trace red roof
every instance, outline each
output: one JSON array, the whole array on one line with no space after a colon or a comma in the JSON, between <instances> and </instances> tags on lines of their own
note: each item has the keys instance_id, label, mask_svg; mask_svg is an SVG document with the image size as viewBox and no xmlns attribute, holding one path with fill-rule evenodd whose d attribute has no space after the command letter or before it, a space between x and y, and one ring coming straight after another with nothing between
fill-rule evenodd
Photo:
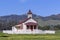
<instances>
[{"instance_id":1,"label":"red roof","mask_svg":"<svg viewBox=\"0 0 60 40\"><path fill-rule=\"evenodd\" d=\"M19 22L19 24L21 24L25 22L31 18L32 17L28 18Z\"/></svg>"},{"instance_id":2,"label":"red roof","mask_svg":"<svg viewBox=\"0 0 60 40\"><path fill-rule=\"evenodd\" d=\"M26 25L36 25L38 24L33 22L30 22L26 23Z\"/></svg>"},{"instance_id":3,"label":"red roof","mask_svg":"<svg viewBox=\"0 0 60 40\"><path fill-rule=\"evenodd\" d=\"M26 18L26 19L19 22L19 24L21 24L25 22L31 18L30 16L30 18ZM28 14L32 14L31 10L29 10Z\"/></svg>"}]
</instances>

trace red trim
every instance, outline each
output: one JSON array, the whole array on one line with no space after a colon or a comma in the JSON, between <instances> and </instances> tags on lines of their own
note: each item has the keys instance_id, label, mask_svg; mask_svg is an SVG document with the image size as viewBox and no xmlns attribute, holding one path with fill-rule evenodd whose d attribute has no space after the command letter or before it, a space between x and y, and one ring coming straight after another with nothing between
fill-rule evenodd
<instances>
[{"instance_id":1,"label":"red trim","mask_svg":"<svg viewBox=\"0 0 60 40\"><path fill-rule=\"evenodd\" d=\"M19 22L19 24L21 24L25 22L31 18L32 17L28 18Z\"/></svg>"},{"instance_id":2,"label":"red trim","mask_svg":"<svg viewBox=\"0 0 60 40\"><path fill-rule=\"evenodd\" d=\"M26 25L36 25L38 24L33 22L30 22L26 23Z\"/></svg>"}]
</instances>

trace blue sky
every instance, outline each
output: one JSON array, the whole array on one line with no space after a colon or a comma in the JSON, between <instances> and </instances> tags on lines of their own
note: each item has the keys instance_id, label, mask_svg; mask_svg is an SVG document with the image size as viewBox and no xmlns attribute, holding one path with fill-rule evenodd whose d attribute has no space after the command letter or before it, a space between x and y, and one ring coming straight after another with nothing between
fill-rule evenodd
<instances>
[{"instance_id":1,"label":"blue sky","mask_svg":"<svg viewBox=\"0 0 60 40\"><path fill-rule=\"evenodd\" d=\"M24 14L26 14L30 8L31 11L32 10L33 13L39 15L43 16L47 16L55 14L60 14L60 0L0 0L0 16L8 15L15 14L19 15Z\"/></svg>"}]
</instances>

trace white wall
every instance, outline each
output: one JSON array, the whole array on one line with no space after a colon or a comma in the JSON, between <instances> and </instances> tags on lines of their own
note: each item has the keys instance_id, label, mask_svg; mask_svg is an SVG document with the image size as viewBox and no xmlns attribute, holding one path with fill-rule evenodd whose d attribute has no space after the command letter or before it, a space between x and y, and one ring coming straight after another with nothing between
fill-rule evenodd
<instances>
[{"instance_id":1,"label":"white wall","mask_svg":"<svg viewBox=\"0 0 60 40\"><path fill-rule=\"evenodd\" d=\"M32 19L32 14L28 14L28 18L30 18L31 17Z\"/></svg>"},{"instance_id":2,"label":"white wall","mask_svg":"<svg viewBox=\"0 0 60 40\"><path fill-rule=\"evenodd\" d=\"M55 31L51 30L43 30L45 31L41 30L33 30L35 31L27 30L19 30L15 31L9 30L3 30L3 33L14 34L55 34Z\"/></svg>"},{"instance_id":3,"label":"white wall","mask_svg":"<svg viewBox=\"0 0 60 40\"><path fill-rule=\"evenodd\" d=\"M31 22L37 23L34 19L30 19L28 20L24 23L23 24L23 30L27 30L26 23Z\"/></svg>"},{"instance_id":4,"label":"white wall","mask_svg":"<svg viewBox=\"0 0 60 40\"><path fill-rule=\"evenodd\" d=\"M23 30L26 30L26 26L24 22L23 25Z\"/></svg>"},{"instance_id":5,"label":"white wall","mask_svg":"<svg viewBox=\"0 0 60 40\"><path fill-rule=\"evenodd\" d=\"M32 18L28 20L24 23L32 22L37 23L34 19L33 20Z\"/></svg>"},{"instance_id":6,"label":"white wall","mask_svg":"<svg viewBox=\"0 0 60 40\"><path fill-rule=\"evenodd\" d=\"M14 27L16 26L12 27L12 31L16 31L18 30Z\"/></svg>"}]
</instances>

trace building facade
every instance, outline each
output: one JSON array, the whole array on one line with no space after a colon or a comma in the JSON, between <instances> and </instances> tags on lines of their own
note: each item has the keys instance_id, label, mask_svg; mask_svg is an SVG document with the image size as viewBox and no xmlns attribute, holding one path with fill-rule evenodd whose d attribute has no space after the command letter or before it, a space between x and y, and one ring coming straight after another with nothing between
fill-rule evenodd
<instances>
[{"instance_id":1,"label":"building facade","mask_svg":"<svg viewBox=\"0 0 60 40\"><path fill-rule=\"evenodd\" d=\"M39 30L38 27L38 22L37 21L33 19L31 10L29 10L27 14L27 18L21 21L20 21L18 25L12 26L12 30L3 30L3 33L14 34L44 34L48 33L53 34L56 32L54 31L46 30L42 31L44 30Z\"/></svg>"}]
</instances>

